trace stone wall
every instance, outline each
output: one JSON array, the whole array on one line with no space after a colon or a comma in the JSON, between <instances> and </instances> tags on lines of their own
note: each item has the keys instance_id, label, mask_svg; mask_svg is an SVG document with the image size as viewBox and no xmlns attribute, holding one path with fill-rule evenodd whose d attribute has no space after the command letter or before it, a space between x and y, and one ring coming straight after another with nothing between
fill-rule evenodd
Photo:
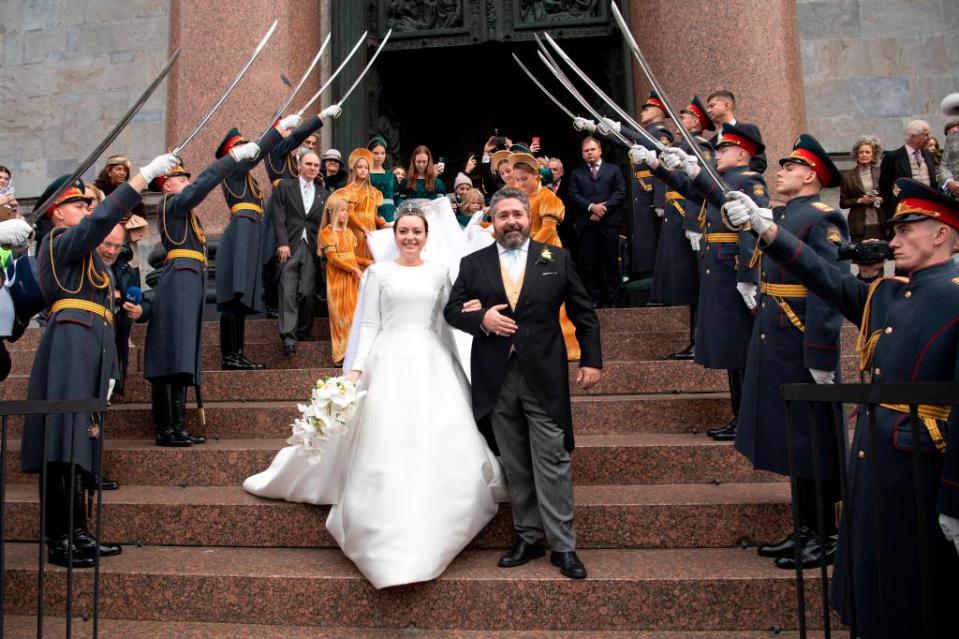
<instances>
[{"instance_id":1,"label":"stone wall","mask_svg":"<svg viewBox=\"0 0 959 639\"><path fill-rule=\"evenodd\" d=\"M169 28L169 0L0 0L0 111L5 119L0 127L0 164L11 167L18 197L38 196L47 183L58 175L72 171L128 109L162 67L168 54ZM162 85L104 156L114 153L128 154L135 166L162 152L166 136L166 85ZM85 176L92 179L102 166L102 160Z\"/></svg>"},{"instance_id":2,"label":"stone wall","mask_svg":"<svg viewBox=\"0 0 959 639\"><path fill-rule=\"evenodd\" d=\"M941 141L945 118L939 114L939 103L946 94L959 90L959 0L796 0L801 47L808 129L815 134L829 151L845 153L860 134L878 134L888 149L902 146L902 126L910 120L920 118L930 122L935 136Z\"/></svg>"}]
</instances>

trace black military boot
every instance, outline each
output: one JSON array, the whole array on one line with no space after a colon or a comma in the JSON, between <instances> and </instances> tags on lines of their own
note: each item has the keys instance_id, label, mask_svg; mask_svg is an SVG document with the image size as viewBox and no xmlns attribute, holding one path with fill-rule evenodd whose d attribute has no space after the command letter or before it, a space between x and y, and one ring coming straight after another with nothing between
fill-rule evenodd
<instances>
[{"instance_id":1,"label":"black military boot","mask_svg":"<svg viewBox=\"0 0 959 639\"><path fill-rule=\"evenodd\" d=\"M235 323L236 319L233 315L225 313L221 313L219 326L220 332L221 370L245 370L238 359L237 352L236 332Z\"/></svg>"},{"instance_id":2,"label":"black military boot","mask_svg":"<svg viewBox=\"0 0 959 639\"><path fill-rule=\"evenodd\" d=\"M234 348L237 360L241 366L241 370L262 370L267 367L263 364L257 363L251 360L244 355L245 336L245 316L235 316L234 321Z\"/></svg>"},{"instance_id":3,"label":"black military boot","mask_svg":"<svg viewBox=\"0 0 959 639\"><path fill-rule=\"evenodd\" d=\"M152 382L152 408L155 425L155 445L165 447L187 447L192 445L191 441L173 429L172 398L173 391L171 383L157 382Z\"/></svg>"},{"instance_id":4,"label":"black military boot","mask_svg":"<svg viewBox=\"0 0 959 639\"><path fill-rule=\"evenodd\" d=\"M100 557L116 556L122 552L122 546L114 544L99 543L95 537L88 531L87 515L84 502L84 476L90 473L79 472L75 482L73 532L73 540L76 551L94 558L98 547Z\"/></svg>"},{"instance_id":5,"label":"black military boot","mask_svg":"<svg viewBox=\"0 0 959 639\"><path fill-rule=\"evenodd\" d=\"M184 439L192 444L203 444L207 443L207 438L202 435L191 435L185 428L186 398L186 386L181 383L176 383L171 386L171 429L182 439Z\"/></svg>"},{"instance_id":6,"label":"black military boot","mask_svg":"<svg viewBox=\"0 0 959 639\"><path fill-rule=\"evenodd\" d=\"M692 341L688 346L680 351L675 352L668 355L667 358L671 360L678 360L682 361L691 360L694 358L694 351L695 345Z\"/></svg>"},{"instance_id":7,"label":"black military boot","mask_svg":"<svg viewBox=\"0 0 959 639\"><path fill-rule=\"evenodd\" d=\"M85 568L92 567L94 563L93 555L71 543L72 539L70 533L71 525L68 519L70 493L69 488L69 465L55 462L46 464L45 540L48 551L48 561L52 564L66 567ZM77 500L74 506L75 512L83 508L82 500ZM71 545L73 546L71 559Z\"/></svg>"}]
</instances>

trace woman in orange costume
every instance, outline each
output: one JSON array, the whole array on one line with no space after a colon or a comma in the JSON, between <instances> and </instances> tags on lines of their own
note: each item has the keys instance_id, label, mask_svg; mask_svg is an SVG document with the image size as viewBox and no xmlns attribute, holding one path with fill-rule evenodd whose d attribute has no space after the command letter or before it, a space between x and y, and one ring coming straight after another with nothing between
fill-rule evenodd
<instances>
[{"instance_id":1,"label":"woman in orange costume","mask_svg":"<svg viewBox=\"0 0 959 639\"><path fill-rule=\"evenodd\" d=\"M361 268L369 265L373 261L356 256L357 238L348 226L349 218L349 201L334 196L329 199L324 210L318 244L318 252L326 261L326 278L327 300L332 346L332 359L335 365L340 365L343 360L356 306L360 281L362 274Z\"/></svg>"},{"instance_id":2,"label":"woman in orange costume","mask_svg":"<svg viewBox=\"0 0 959 639\"><path fill-rule=\"evenodd\" d=\"M371 184L369 177L373 159L372 152L363 147L353 150L348 159L348 165L351 171L349 184L333 192L332 197L346 200L348 204L349 226L357 241L356 256L365 260L366 264L361 263L361 269L365 269L368 264L372 262L373 257L367 245L367 235L378 229L386 227L388 223L382 218L377 216L377 211L383 200L383 194Z\"/></svg>"},{"instance_id":3,"label":"woman in orange costume","mask_svg":"<svg viewBox=\"0 0 959 639\"><path fill-rule=\"evenodd\" d=\"M551 246L562 247L557 228L564 218L565 211L564 204L550 189L541 186L539 164L530 153L511 153L508 160L510 165L509 184L525 192L529 198L531 219L530 224L530 236L532 240ZM575 361L580 359L580 348L575 336L575 327L568 318L564 305L560 310L560 322L569 361Z\"/></svg>"}]
</instances>

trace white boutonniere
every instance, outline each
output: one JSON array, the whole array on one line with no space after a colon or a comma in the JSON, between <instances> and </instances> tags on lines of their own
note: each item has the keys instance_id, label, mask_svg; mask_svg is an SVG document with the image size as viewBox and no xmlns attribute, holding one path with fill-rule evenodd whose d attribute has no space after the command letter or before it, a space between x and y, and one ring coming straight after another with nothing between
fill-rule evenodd
<instances>
[{"instance_id":1,"label":"white boutonniere","mask_svg":"<svg viewBox=\"0 0 959 639\"><path fill-rule=\"evenodd\" d=\"M543 246L538 256L537 263L542 264L550 264L553 260L553 255L547 246Z\"/></svg>"}]
</instances>

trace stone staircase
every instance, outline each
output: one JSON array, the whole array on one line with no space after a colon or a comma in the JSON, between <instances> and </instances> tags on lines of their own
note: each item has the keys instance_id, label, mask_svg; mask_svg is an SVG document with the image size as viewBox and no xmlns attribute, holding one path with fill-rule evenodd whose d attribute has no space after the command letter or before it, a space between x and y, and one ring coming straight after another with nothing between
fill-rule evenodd
<instances>
[{"instance_id":1,"label":"stone staircase","mask_svg":"<svg viewBox=\"0 0 959 639\"><path fill-rule=\"evenodd\" d=\"M578 544L591 576L580 583L565 579L545 560L507 571L496 567L496 557L513 537L507 505L437 581L376 592L339 551L324 528L328 508L262 500L242 491L242 479L266 467L287 436L296 407L317 377L332 374L325 321L316 321L317 342L300 343L295 358L282 358L274 321L252 320L247 327L247 354L271 367L261 372L220 372L216 323L204 326L205 387L208 444L183 450L153 447L148 385L141 377L143 329L136 326L126 396L117 399L107 417L106 475L121 481L121 490L104 493L104 539L125 544L123 555L102 561L102 637L440 637L520 637L665 637L689 639L791 636L797 626L794 573L777 570L750 547L783 536L790 526L789 486L780 476L757 472L728 444L712 442L702 431L730 418L724 373L661 358L686 344L685 308L600 310L606 364L603 381L588 393L574 390L573 411L578 444L573 459ZM7 466L7 636L35 636L31 616L35 600L38 510L36 478L19 473L19 423L13 422ZM12 347L13 375L0 386L1 399L22 399L39 332L31 331ZM64 615L65 569L46 567L46 614ZM77 571L78 615L89 612L90 573ZM812 628L817 625L818 583L806 581ZM75 636L88 636L91 623L77 619ZM63 619L49 619L49 630L62 633ZM843 338L849 345L855 336L847 326ZM855 362L843 360L847 377Z\"/></svg>"}]
</instances>

